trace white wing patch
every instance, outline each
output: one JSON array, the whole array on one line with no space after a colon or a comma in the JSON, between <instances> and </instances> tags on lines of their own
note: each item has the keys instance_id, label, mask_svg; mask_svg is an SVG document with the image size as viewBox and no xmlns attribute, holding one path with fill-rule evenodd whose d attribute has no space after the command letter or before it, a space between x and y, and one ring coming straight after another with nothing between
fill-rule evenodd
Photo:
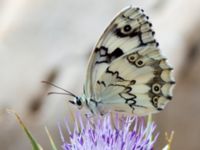
<instances>
[{"instance_id":1,"label":"white wing patch","mask_svg":"<svg viewBox=\"0 0 200 150\"><path fill-rule=\"evenodd\" d=\"M127 112L131 112L138 115L145 115L162 110L172 97L172 86L174 83L171 76L171 69L161 54L158 48L158 44L154 38L154 32L151 28L151 24L148 20L148 18L141 9L130 7L118 14L105 31L98 42L90 58L89 65L88 65L86 82L84 88L84 93L88 100L92 100L96 104L98 111L102 114L109 110L113 110Z\"/></svg>"}]
</instances>

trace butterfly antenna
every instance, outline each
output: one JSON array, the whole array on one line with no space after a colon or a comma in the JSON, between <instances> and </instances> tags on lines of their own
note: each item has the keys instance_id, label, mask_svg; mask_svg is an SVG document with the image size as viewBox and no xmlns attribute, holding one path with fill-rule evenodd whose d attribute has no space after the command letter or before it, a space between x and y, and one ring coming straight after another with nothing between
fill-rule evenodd
<instances>
[{"instance_id":1,"label":"butterfly antenna","mask_svg":"<svg viewBox=\"0 0 200 150\"><path fill-rule=\"evenodd\" d=\"M42 81L42 83L48 84L52 86L62 90L66 92L66 93L53 92L49 92L48 95L55 94L69 95L74 97L78 97L76 95L58 86L50 82L46 81Z\"/></svg>"},{"instance_id":2,"label":"butterfly antenna","mask_svg":"<svg viewBox=\"0 0 200 150\"><path fill-rule=\"evenodd\" d=\"M63 95L67 95L74 96L68 93L56 92L48 92L48 95L57 94Z\"/></svg>"}]
</instances>

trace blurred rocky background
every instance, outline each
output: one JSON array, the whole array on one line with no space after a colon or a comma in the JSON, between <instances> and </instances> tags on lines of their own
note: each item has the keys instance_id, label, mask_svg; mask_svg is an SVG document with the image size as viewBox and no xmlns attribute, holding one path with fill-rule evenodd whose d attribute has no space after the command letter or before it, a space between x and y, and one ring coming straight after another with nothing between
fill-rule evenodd
<instances>
[{"instance_id":1,"label":"blurred rocky background","mask_svg":"<svg viewBox=\"0 0 200 150\"><path fill-rule=\"evenodd\" d=\"M75 109L71 105L67 103L67 97L59 95L46 96L48 91L56 91L57 89L41 83L42 80L47 80L75 93L81 95L88 58L95 44L102 33L115 15L123 8L131 4L135 6L143 8L153 24L153 28L156 32L156 38L160 44L163 55L167 57L169 62L174 68L174 74L177 82L174 92L174 99L169 104L164 111L153 116L158 125L158 130L160 134L156 149L161 149L166 143L164 136L165 131L169 132L174 130L175 134L172 146L172 150L199 150L200 148L200 86L200 0L134 0L81 0L16 0L0 0L0 149L5 150L24 150L31 149L28 139L20 128L15 119L6 112L7 107L17 111L33 134L45 149L50 149L50 144L44 129L45 124L48 127L58 146L61 143L57 123L61 121Z\"/></svg>"}]
</instances>

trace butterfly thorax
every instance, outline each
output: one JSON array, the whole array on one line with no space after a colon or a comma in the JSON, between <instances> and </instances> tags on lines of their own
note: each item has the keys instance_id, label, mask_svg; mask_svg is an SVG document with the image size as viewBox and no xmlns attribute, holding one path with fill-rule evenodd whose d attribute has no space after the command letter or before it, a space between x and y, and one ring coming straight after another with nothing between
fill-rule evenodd
<instances>
[{"instance_id":1,"label":"butterfly thorax","mask_svg":"<svg viewBox=\"0 0 200 150\"><path fill-rule=\"evenodd\" d=\"M89 109L92 113L96 112L95 110L95 106L96 108L98 104L94 103L96 101L94 101L90 98L89 98L84 95L83 94L80 98L80 99L82 103L82 107L85 108Z\"/></svg>"},{"instance_id":2,"label":"butterfly thorax","mask_svg":"<svg viewBox=\"0 0 200 150\"><path fill-rule=\"evenodd\" d=\"M92 98L88 98L87 96L83 95L80 97L79 98L80 102L81 100L81 107L79 108L86 108L93 114L99 114L103 115L105 112L101 110L102 106L102 105L101 101L98 101Z\"/></svg>"}]
</instances>

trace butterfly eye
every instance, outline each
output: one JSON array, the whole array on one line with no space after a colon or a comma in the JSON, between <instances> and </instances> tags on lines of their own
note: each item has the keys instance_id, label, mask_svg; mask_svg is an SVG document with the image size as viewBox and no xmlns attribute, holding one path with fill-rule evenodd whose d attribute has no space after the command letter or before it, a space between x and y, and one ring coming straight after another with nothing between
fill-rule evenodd
<instances>
[{"instance_id":1,"label":"butterfly eye","mask_svg":"<svg viewBox=\"0 0 200 150\"><path fill-rule=\"evenodd\" d=\"M79 107L80 105L81 107L82 103L80 99L77 99L76 103Z\"/></svg>"},{"instance_id":2,"label":"butterfly eye","mask_svg":"<svg viewBox=\"0 0 200 150\"><path fill-rule=\"evenodd\" d=\"M129 25L125 25L123 29L125 33L130 32L132 29L133 28Z\"/></svg>"},{"instance_id":3,"label":"butterfly eye","mask_svg":"<svg viewBox=\"0 0 200 150\"><path fill-rule=\"evenodd\" d=\"M135 63L137 67L143 67L144 65L144 61L142 59L138 59Z\"/></svg>"},{"instance_id":4,"label":"butterfly eye","mask_svg":"<svg viewBox=\"0 0 200 150\"><path fill-rule=\"evenodd\" d=\"M152 88L152 92L156 94L159 94L160 92L160 88L162 87L158 84L157 83L153 84Z\"/></svg>"},{"instance_id":5,"label":"butterfly eye","mask_svg":"<svg viewBox=\"0 0 200 150\"><path fill-rule=\"evenodd\" d=\"M128 58L129 62L133 63L138 57L138 55L136 54L132 54L128 56Z\"/></svg>"}]
</instances>

